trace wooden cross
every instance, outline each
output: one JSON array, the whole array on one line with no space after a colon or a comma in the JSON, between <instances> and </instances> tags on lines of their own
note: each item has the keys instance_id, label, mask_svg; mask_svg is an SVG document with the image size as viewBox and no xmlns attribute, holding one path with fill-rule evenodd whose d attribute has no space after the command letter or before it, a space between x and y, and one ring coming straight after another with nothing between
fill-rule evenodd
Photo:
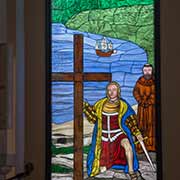
<instances>
[{"instance_id":1,"label":"wooden cross","mask_svg":"<svg viewBox=\"0 0 180 180\"><path fill-rule=\"evenodd\" d=\"M83 180L83 82L86 81L111 81L111 73L83 73L83 35L77 34L79 35L74 35L74 72L72 73L53 73L52 76L52 81L69 81L74 82L74 180Z\"/></svg>"}]
</instances>

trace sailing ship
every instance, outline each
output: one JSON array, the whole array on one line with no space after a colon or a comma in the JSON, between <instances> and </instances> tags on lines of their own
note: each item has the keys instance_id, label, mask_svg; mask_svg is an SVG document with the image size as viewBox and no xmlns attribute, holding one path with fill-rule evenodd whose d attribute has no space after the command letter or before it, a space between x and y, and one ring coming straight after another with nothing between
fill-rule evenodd
<instances>
[{"instance_id":1,"label":"sailing ship","mask_svg":"<svg viewBox=\"0 0 180 180\"><path fill-rule=\"evenodd\" d=\"M95 47L96 53L98 56L105 57L110 57L111 55L116 53L117 51L113 49L113 43L109 40L106 39L106 37L104 37L100 40L97 40L96 43Z\"/></svg>"}]
</instances>

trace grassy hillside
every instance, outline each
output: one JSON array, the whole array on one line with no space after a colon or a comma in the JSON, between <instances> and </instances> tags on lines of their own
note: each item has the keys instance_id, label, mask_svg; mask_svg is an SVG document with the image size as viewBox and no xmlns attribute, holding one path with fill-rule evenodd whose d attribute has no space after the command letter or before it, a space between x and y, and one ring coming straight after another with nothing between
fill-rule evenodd
<instances>
[{"instance_id":1,"label":"grassy hillside","mask_svg":"<svg viewBox=\"0 0 180 180\"><path fill-rule=\"evenodd\" d=\"M52 0L52 22L57 22L65 24L71 17L83 11L90 10L101 9L105 9L116 8L124 6L143 5L148 5L153 4L154 1L152 0Z\"/></svg>"},{"instance_id":2,"label":"grassy hillside","mask_svg":"<svg viewBox=\"0 0 180 180\"><path fill-rule=\"evenodd\" d=\"M74 149L71 145L71 147L68 147L56 148L55 145L52 144L51 149L52 155L55 156L59 154L70 154L74 153ZM69 167L64 166L56 164L52 164L51 167L52 173L66 173L73 172L73 169ZM84 154L88 154L90 147L91 146L84 146L83 148L83 152Z\"/></svg>"},{"instance_id":3,"label":"grassy hillside","mask_svg":"<svg viewBox=\"0 0 180 180\"><path fill-rule=\"evenodd\" d=\"M104 10L93 10L85 11L73 16L65 25L69 28L92 33L97 34L101 34L110 37L127 40L131 41L137 44L146 50L148 57L148 61L154 65L154 20L154 9L153 5L139 5L137 6L125 7L108 9Z\"/></svg>"}]
</instances>

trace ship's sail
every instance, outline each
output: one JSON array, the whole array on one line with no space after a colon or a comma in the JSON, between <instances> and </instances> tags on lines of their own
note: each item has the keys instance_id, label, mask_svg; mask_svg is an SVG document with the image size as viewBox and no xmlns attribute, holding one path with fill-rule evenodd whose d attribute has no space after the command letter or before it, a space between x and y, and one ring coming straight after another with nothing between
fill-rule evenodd
<instances>
[{"instance_id":1,"label":"ship's sail","mask_svg":"<svg viewBox=\"0 0 180 180\"><path fill-rule=\"evenodd\" d=\"M117 53L117 51L113 49L113 43L105 37L104 37L101 39L96 41L95 47L96 53L98 56L105 57L109 57L113 54Z\"/></svg>"},{"instance_id":2,"label":"ship's sail","mask_svg":"<svg viewBox=\"0 0 180 180\"><path fill-rule=\"evenodd\" d=\"M95 48L97 50L101 50L99 51L105 52L112 51L113 50L113 46L112 42L105 37L104 37L101 39L96 41Z\"/></svg>"}]
</instances>

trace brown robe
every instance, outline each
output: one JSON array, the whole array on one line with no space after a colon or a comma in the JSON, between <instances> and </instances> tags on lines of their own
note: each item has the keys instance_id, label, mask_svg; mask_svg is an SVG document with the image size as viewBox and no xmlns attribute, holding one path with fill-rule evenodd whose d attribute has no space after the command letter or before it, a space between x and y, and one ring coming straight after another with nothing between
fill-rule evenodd
<instances>
[{"instance_id":1,"label":"brown robe","mask_svg":"<svg viewBox=\"0 0 180 180\"><path fill-rule=\"evenodd\" d=\"M153 78L146 80L142 75L136 83L135 87L134 88L133 94L138 103L138 110L137 114L138 118L137 123L138 121L138 126L144 137L146 136L149 138L145 140L144 141L144 142L148 151L154 151L156 150L155 139L155 97L155 83ZM141 147L140 144L137 144L136 149L138 153L142 153L143 152Z\"/></svg>"}]
</instances>

